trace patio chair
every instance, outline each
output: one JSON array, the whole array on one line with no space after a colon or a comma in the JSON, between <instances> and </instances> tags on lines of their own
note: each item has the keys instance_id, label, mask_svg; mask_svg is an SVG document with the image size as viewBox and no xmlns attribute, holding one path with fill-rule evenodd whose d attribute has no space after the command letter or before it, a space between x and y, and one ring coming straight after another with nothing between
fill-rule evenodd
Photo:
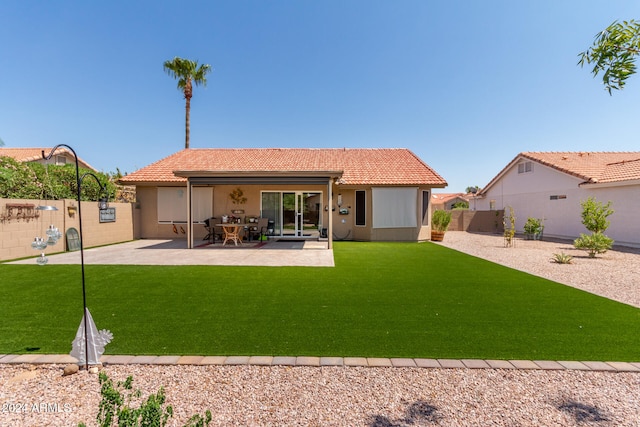
<instances>
[{"instance_id":1,"label":"patio chair","mask_svg":"<svg viewBox=\"0 0 640 427\"><path fill-rule=\"evenodd\" d=\"M258 221L256 225L251 228L250 232L251 232L254 239L261 240L263 236L267 236L268 220L269 222L268 218L258 218Z\"/></svg>"},{"instance_id":2,"label":"patio chair","mask_svg":"<svg viewBox=\"0 0 640 427\"><path fill-rule=\"evenodd\" d=\"M205 229L206 229L208 234L203 238L203 240L207 240L211 243L215 243L216 233L216 228L214 224L216 218L214 217L210 217L212 218L205 219L204 222ZM220 232L218 234L221 236Z\"/></svg>"}]
</instances>

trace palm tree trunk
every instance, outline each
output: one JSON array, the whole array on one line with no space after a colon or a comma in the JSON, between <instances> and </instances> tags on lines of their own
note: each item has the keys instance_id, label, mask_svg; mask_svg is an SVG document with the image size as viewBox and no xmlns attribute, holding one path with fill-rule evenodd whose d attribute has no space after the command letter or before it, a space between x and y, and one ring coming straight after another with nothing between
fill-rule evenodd
<instances>
[{"instance_id":1,"label":"palm tree trunk","mask_svg":"<svg viewBox=\"0 0 640 427\"><path fill-rule=\"evenodd\" d=\"M184 90L184 94L186 102L185 111L186 109L185 115L186 113L185 122L185 149L188 149L190 144L190 100L192 97L192 85L191 80L189 77L186 82Z\"/></svg>"},{"instance_id":2,"label":"palm tree trunk","mask_svg":"<svg viewBox=\"0 0 640 427\"><path fill-rule=\"evenodd\" d=\"M185 126L185 149L188 149L190 144L190 98L186 98L186 104L185 111L186 109Z\"/></svg>"}]
</instances>

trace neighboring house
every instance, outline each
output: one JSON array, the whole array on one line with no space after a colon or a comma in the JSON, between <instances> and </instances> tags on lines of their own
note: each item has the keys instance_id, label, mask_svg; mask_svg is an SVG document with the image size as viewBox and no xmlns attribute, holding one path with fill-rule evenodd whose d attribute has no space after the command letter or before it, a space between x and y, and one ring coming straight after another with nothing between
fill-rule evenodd
<instances>
[{"instance_id":1,"label":"neighboring house","mask_svg":"<svg viewBox=\"0 0 640 427\"><path fill-rule=\"evenodd\" d=\"M432 210L451 210L456 203L469 203L469 195L462 193L433 193L431 201L432 205Z\"/></svg>"},{"instance_id":2,"label":"neighboring house","mask_svg":"<svg viewBox=\"0 0 640 427\"><path fill-rule=\"evenodd\" d=\"M44 151L47 157L53 148L54 147L40 148L14 148L0 147L0 156L10 157L20 162L36 162L44 164L64 165L68 163L75 164L75 157L71 151L63 147L59 147L49 161L42 158L42 152ZM78 159L78 165L83 168L95 171L95 169L81 159Z\"/></svg>"},{"instance_id":3,"label":"neighboring house","mask_svg":"<svg viewBox=\"0 0 640 427\"><path fill-rule=\"evenodd\" d=\"M544 222L544 236L576 239L580 233L588 233L581 221L581 202L592 196L604 203L611 201L614 214L609 217L611 224L606 233L620 245L640 246L640 226L637 219L640 208L640 152L524 152L519 154L476 195L477 210L501 210L508 206L513 207L516 218L516 229L521 232L527 217L541 218Z\"/></svg>"},{"instance_id":4,"label":"neighboring house","mask_svg":"<svg viewBox=\"0 0 640 427\"><path fill-rule=\"evenodd\" d=\"M445 188L446 181L413 153L406 149L284 149L185 149L120 179L121 184L135 185L140 212L141 238L166 238L181 237L183 230L190 248L205 234L204 220L214 216L219 223L224 215L239 217L244 222L248 218L265 217L269 219L269 233L275 237L297 239L316 238L326 234L330 245L332 240L396 241L429 240L430 201L431 188Z\"/></svg>"}]
</instances>

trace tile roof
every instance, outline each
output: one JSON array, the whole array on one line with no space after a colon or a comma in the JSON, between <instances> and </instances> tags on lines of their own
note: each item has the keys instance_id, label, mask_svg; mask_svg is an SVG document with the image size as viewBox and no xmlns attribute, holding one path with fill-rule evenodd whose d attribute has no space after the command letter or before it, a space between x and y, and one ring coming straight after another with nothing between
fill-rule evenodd
<instances>
[{"instance_id":1,"label":"tile roof","mask_svg":"<svg viewBox=\"0 0 640 427\"><path fill-rule=\"evenodd\" d=\"M446 186L446 181L413 153L406 149L347 149L257 148L245 149L184 149L120 179L120 182L131 184L157 182L186 182L185 178L176 176L174 172L181 171L249 174L262 173L266 175L285 172L319 172L338 171L342 172L341 183L345 185L431 185L441 187Z\"/></svg>"},{"instance_id":2,"label":"tile roof","mask_svg":"<svg viewBox=\"0 0 640 427\"><path fill-rule=\"evenodd\" d=\"M640 179L640 152L525 152L520 155L582 179L586 182L596 183L601 182L611 182Z\"/></svg>"},{"instance_id":3,"label":"tile roof","mask_svg":"<svg viewBox=\"0 0 640 427\"><path fill-rule=\"evenodd\" d=\"M0 147L0 156L10 157L20 162L32 162L42 160L42 152L43 150L47 156L54 147L38 147L14 148ZM72 158L74 157L72 152L64 147L59 147L56 151L57 155L65 154ZM96 170L80 158L78 158L80 166L89 169Z\"/></svg>"},{"instance_id":4,"label":"tile roof","mask_svg":"<svg viewBox=\"0 0 640 427\"><path fill-rule=\"evenodd\" d=\"M482 189L480 193L484 193L494 184L512 167L522 159L528 159L534 161L583 180L584 184L610 183L640 180L640 152L521 152L511 162Z\"/></svg>"},{"instance_id":5,"label":"tile roof","mask_svg":"<svg viewBox=\"0 0 640 427\"><path fill-rule=\"evenodd\" d=\"M432 199L433 203L439 204L443 204L456 199L460 199L468 201L468 196L464 193L432 193Z\"/></svg>"}]
</instances>

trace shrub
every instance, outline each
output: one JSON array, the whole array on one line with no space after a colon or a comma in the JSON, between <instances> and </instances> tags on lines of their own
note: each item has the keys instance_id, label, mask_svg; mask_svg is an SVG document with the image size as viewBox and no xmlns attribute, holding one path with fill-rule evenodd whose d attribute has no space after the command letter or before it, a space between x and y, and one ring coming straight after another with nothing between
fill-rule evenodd
<instances>
[{"instance_id":1,"label":"shrub","mask_svg":"<svg viewBox=\"0 0 640 427\"><path fill-rule=\"evenodd\" d=\"M8 157L0 157L0 198L19 199L37 199L42 197L43 191L43 186L42 182L38 180L37 176L34 171L25 164Z\"/></svg>"},{"instance_id":2,"label":"shrub","mask_svg":"<svg viewBox=\"0 0 640 427\"><path fill-rule=\"evenodd\" d=\"M465 201L460 201L458 202L457 202L452 205L452 209L457 210L464 210L469 209L469 203Z\"/></svg>"},{"instance_id":3,"label":"shrub","mask_svg":"<svg viewBox=\"0 0 640 427\"><path fill-rule=\"evenodd\" d=\"M77 186L75 164L59 165L45 165L35 162L22 163L8 157L0 156L0 198L19 199L44 199L48 200L77 199ZM83 179L82 184L81 199L87 201L97 201L102 190L94 179ZM114 200L116 192L116 187L107 174L93 172L86 169L80 168L79 172L81 177L88 172L92 172L100 179L101 183L106 184L110 200Z\"/></svg>"},{"instance_id":4,"label":"shrub","mask_svg":"<svg viewBox=\"0 0 640 427\"><path fill-rule=\"evenodd\" d=\"M168 419L173 416L173 410L171 406L165 406L165 393L163 387L155 394L151 394L137 409L131 406L133 402L141 397L140 390L132 391L133 378L129 376L124 382L118 382L115 387L113 381L102 371L99 375L102 397L96 419L101 427L108 427L112 426L125 427L143 426L156 427L166 426ZM208 426L212 418L211 413L207 410L204 417L197 414L191 417L183 427L203 427ZM82 422L78 427L87 427ZM126 396L121 390L126 390Z\"/></svg>"},{"instance_id":5,"label":"shrub","mask_svg":"<svg viewBox=\"0 0 640 427\"><path fill-rule=\"evenodd\" d=\"M531 217L528 217L526 222L524 226L524 233L529 234L535 234L540 233L543 231L544 227L542 224L542 220L540 219L535 218Z\"/></svg>"},{"instance_id":6,"label":"shrub","mask_svg":"<svg viewBox=\"0 0 640 427\"><path fill-rule=\"evenodd\" d=\"M573 256L563 253L565 252L560 252L562 253L554 253L552 259L553 262L561 264L571 264L573 260Z\"/></svg>"},{"instance_id":7,"label":"shrub","mask_svg":"<svg viewBox=\"0 0 640 427\"><path fill-rule=\"evenodd\" d=\"M443 210L435 210L432 215L432 226L435 231L446 232L449 226L451 219L451 213Z\"/></svg>"},{"instance_id":8,"label":"shrub","mask_svg":"<svg viewBox=\"0 0 640 427\"><path fill-rule=\"evenodd\" d=\"M608 237L601 233L594 233L590 235L583 234L581 233L580 237L574 241L574 246L578 249L586 250L591 258L595 258L596 254L604 253L612 247L614 240Z\"/></svg>"}]
</instances>

